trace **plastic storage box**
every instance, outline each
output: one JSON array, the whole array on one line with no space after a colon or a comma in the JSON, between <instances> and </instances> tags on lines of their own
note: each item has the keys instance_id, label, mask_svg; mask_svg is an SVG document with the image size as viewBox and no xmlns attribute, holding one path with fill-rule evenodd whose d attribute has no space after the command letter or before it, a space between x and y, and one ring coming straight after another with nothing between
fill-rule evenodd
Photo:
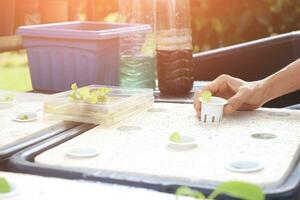
<instances>
[{"instance_id":1,"label":"plastic storage box","mask_svg":"<svg viewBox=\"0 0 300 200\"><path fill-rule=\"evenodd\" d=\"M77 82L79 86L95 84L110 85L118 85L119 79L119 38L129 36L136 32L146 32L151 30L150 25L139 25L119 24L96 22L67 22L61 23L20 27L18 30L18 34L22 35L23 44L27 51L31 73L32 85L35 90L57 91L63 91L68 90L73 82Z\"/></svg>"},{"instance_id":2,"label":"plastic storage box","mask_svg":"<svg viewBox=\"0 0 300 200\"><path fill-rule=\"evenodd\" d=\"M45 100L44 106L44 110L47 117L52 118L60 119L70 121L90 123L108 125L112 125L137 113L147 109L153 105L154 101L153 90L151 89L123 89L118 87L114 87L110 86L111 91L107 95L107 102L92 104L82 100L73 100L69 98L70 91L60 93L52 95ZM90 85L92 86L88 86L91 92L98 89L107 86Z\"/></svg>"}]
</instances>

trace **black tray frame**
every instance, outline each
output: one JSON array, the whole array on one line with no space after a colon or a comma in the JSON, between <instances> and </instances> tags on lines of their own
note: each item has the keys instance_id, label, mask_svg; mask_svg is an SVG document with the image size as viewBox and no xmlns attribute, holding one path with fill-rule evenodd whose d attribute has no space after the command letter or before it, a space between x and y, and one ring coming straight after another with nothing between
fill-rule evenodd
<instances>
[{"instance_id":1,"label":"black tray frame","mask_svg":"<svg viewBox=\"0 0 300 200\"><path fill-rule=\"evenodd\" d=\"M29 136L15 141L11 143L0 148L0 169L4 170L8 170L6 165L9 158L11 156L19 151L28 147L35 144L59 134L74 127L79 125L79 123L69 122L62 122L58 124L48 128L46 128L36 132L35 134Z\"/></svg>"}]
</instances>

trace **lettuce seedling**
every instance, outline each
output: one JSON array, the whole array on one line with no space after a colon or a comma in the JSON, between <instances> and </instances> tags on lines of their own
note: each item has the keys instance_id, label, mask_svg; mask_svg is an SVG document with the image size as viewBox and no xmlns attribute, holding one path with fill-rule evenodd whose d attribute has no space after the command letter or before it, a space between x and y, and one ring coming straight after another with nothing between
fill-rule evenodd
<instances>
[{"instance_id":1,"label":"lettuce seedling","mask_svg":"<svg viewBox=\"0 0 300 200\"><path fill-rule=\"evenodd\" d=\"M30 118L26 115L22 115L21 117L20 115L20 120L28 120Z\"/></svg>"},{"instance_id":2,"label":"lettuce seedling","mask_svg":"<svg viewBox=\"0 0 300 200\"><path fill-rule=\"evenodd\" d=\"M181 141L181 137L179 133L178 132L174 132L174 133L170 135L169 140L173 142L179 143Z\"/></svg>"},{"instance_id":3,"label":"lettuce seedling","mask_svg":"<svg viewBox=\"0 0 300 200\"><path fill-rule=\"evenodd\" d=\"M107 93L111 90L108 88L99 88L98 91L98 101L102 103L104 103L108 101L108 98Z\"/></svg>"},{"instance_id":4,"label":"lettuce seedling","mask_svg":"<svg viewBox=\"0 0 300 200\"><path fill-rule=\"evenodd\" d=\"M3 193L7 193L11 191L10 185L9 184L5 178L0 177L0 196L2 192Z\"/></svg>"},{"instance_id":5,"label":"lettuce seedling","mask_svg":"<svg viewBox=\"0 0 300 200\"><path fill-rule=\"evenodd\" d=\"M79 94L81 98L81 99L85 100L89 98L90 94L90 89L88 87L84 87L79 89Z\"/></svg>"},{"instance_id":6,"label":"lettuce seedling","mask_svg":"<svg viewBox=\"0 0 300 200\"><path fill-rule=\"evenodd\" d=\"M196 199L203 200L207 199L206 198L204 194L198 191L194 190L188 187L182 186L177 189L175 195L176 193L176 198L177 200L179 196L187 196L192 197Z\"/></svg>"},{"instance_id":7,"label":"lettuce seedling","mask_svg":"<svg viewBox=\"0 0 300 200\"><path fill-rule=\"evenodd\" d=\"M209 90L203 90L205 91L201 92L201 97L204 102L209 102L211 100L212 94Z\"/></svg>"},{"instance_id":8,"label":"lettuce seedling","mask_svg":"<svg viewBox=\"0 0 300 200\"><path fill-rule=\"evenodd\" d=\"M6 94L2 99L1 97L1 101L8 102L10 102L14 100L15 96L16 95L10 94Z\"/></svg>"},{"instance_id":9,"label":"lettuce seedling","mask_svg":"<svg viewBox=\"0 0 300 200\"><path fill-rule=\"evenodd\" d=\"M225 182L221 184L206 198L204 194L198 191L190 189L190 188L183 186L179 187L176 191L176 198L177 200L179 196L187 196L192 197L199 200L212 200L219 196L219 195L224 194L230 197L246 200L264 200L265 196L261 188L254 184L237 181L228 181L230 182Z\"/></svg>"},{"instance_id":10,"label":"lettuce seedling","mask_svg":"<svg viewBox=\"0 0 300 200\"><path fill-rule=\"evenodd\" d=\"M70 100L74 101L82 99L81 98L79 91L78 93L78 88L76 83L73 83L71 86L72 91L71 92L68 96Z\"/></svg>"},{"instance_id":11,"label":"lettuce seedling","mask_svg":"<svg viewBox=\"0 0 300 200\"><path fill-rule=\"evenodd\" d=\"M91 104L96 104L98 102L98 98L96 90L95 92L94 90L88 98L87 97L87 102Z\"/></svg>"},{"instance_id":12,"label":"lettuce seedling","mask_svg":"<svg viewBox=\"0 0 300 200\"><path fill-rule=\"evenodd\" d=\"M265 196L261 188L256 185L248 183L236 181L232 181L228 182L225 182L221 184L210 194L208 198L210 199L214 199L218 196L222 194L226 194L228 196L241 199L248 200L264 200L265 198Z\"/></svg>"},{"instance_id":13,"label":"lettuce seedling","mask_svg":"<svg viewBox=\"0 0 300 200\"><path fill-rule=\"evenodd\" d=\"M5 98L5 101L13 101L15 97L15 95L11 94L7 94Z\"/></svg>"},{"instance_id":14,"label":"lettuce seedling","mask_svg":"<svg viewBox=\"0 0 300 200\"><path fill-rule=\"evenodd\" d=\"M76 83L73 83L71 87L72 91L71 92L68 96L70 100L75 101L76 101L80 100L90 104L104 103L108 101L108 99L107 92L108 94L111 90L110 88L106 88L106 87L90 90L91 89L87 87L79 88L79 90Z\"/></svg>"}]
</instances>

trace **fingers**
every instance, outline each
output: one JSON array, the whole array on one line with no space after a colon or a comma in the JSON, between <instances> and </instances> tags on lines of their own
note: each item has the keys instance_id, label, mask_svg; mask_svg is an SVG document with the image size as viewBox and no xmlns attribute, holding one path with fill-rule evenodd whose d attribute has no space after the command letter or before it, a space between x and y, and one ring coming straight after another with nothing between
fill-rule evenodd
<instances>
[{"instance_id":1,"label":"fingers","mask_svg":"<svg viewBox=\"0 0 300 200\"><path fill-rule=\"evenodd\" d=\"M225 106L224 110L225 114L230 114L237 110L244 103L246 99L244 91L238 89L243 83L243 81L239 79L232 77L228 75L221 75L209 84L202 89L202 90L195 92L194 99L194 107L198 118L199 117L200 117L201 108L201 104L199 100L202 91L208 90L212 92L213 95L220 94L222 95L219 97L227 98L232 97L228 100L228 104Z\"/></svg>"},{"instance_id":2,"label":"fingers","mask_svg":"<svg viewBox=\"0 0 300 200\"><path fill-rule=\"evenodd\" d=\"M220 88L221 84L222 86L223 81L222 79L218 77L218 78L213 81L209 84L204 87L201 91L209 90L212 94L214 94L218 92Z\"/></svg>"},{"instance_id":3,"label":"fingers","mask_svg":"<svg viewBox=\"0 0 300 200\"><path fill-rule=\"evenodd\" d=\"M199 99L201 95L201 91L196 91L194 95L194 101L193 99L194 107L194 108L196 112L196 115L199 119L200 115L201 108L201 104L199 100Z\"/></svg>"},{"instance_id":4,"label":"fingers","mask_svg":"<svg viewBox=\"0 0 300 200\"><path fill-rule=\"evenodd\" d=\"M236 111L244 104L247 99L249 95L249 94L246 89L241 88L236 94L229 99L228 98L228 103L224 108L224 114L231 114Z\"/></svg>"}]
</instances>

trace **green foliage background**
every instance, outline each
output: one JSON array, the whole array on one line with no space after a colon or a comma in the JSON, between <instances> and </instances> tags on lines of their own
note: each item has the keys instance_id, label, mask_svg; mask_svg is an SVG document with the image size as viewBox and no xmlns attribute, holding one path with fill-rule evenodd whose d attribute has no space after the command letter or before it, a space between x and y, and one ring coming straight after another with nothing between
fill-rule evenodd
<instances>
[{"instance_id":1,"label":"green foliage background","mask_svg":"<svg viewBox=\"0 0 300 200\"><path fill-rule=\"evenodd\" d=\"M279 34L300 29L300 0L191 0L192 8L192 25L193 29L194 51L200 51L215 48L257 39L260 38L267 37L274 34Z\"/></svg>"},{"instance_id":2,"label":"green foliage background","mask_svg":"<svg viewBox=\"0 0 300 200\"><path fill-rule=\"evenodd\" d=\"M300 29L300 0L190 0L191 5L192 25L193 33L194 51L196 52L203 51L220 47L257 39L267 37L271 35L284 33ZM97 0L96 17L101 20L107 15L118 10L118 0Z\"/></svg>"}]
</instances>

